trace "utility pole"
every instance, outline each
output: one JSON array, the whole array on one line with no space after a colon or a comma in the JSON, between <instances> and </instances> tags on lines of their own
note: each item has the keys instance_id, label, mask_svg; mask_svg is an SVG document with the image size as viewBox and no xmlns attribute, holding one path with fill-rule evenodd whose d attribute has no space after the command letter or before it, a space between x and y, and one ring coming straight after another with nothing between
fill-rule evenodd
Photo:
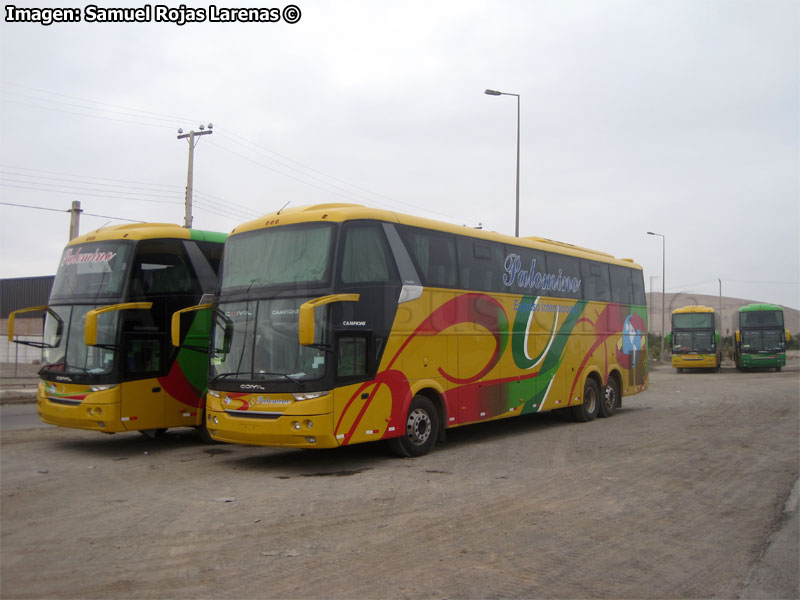
<instances>
[{"instance_id":1,"label":"utility pole","mask_svg":"<svg viewBox=\"0 0 800 600\"><path fill-rule=\"evenodd\" d=\"M188 133L183 133L183 129L178 129L178 134L177 139L187 139L189 146L189 153L186 190L185 205L185 217L184 228L191 228L192 224L192 206L194 149L199 139L195 141L196 137L213 133L213 123L208 123L208 130L205 130L205 126L201 124L197 133L193 130Z\"/></svg>"},{"instance_id":2,"label":"utility pole","mask_svg":"<svg viewBox=\"0 0 800 600\"><path fill-rule=\"evenodd\" d=\"M69 239L70 241L74 239L79 236L79 216L82 211L80 201L73 201L71 209L66 212L71 212L70 222Z\"/></svg>"}]
</instances>

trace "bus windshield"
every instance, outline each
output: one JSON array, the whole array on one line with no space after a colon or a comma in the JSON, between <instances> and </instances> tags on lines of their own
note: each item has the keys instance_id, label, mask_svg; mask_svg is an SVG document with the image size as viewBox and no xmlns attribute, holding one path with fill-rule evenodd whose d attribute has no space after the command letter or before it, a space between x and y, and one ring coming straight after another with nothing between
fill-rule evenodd
<instances>
[{"instance_id":1,"label":"bus windshield","mask_svg":"<svg viewBox=\"0 0 800 600\"><path fill-rule=\"evenodd\" d=\"M741 327L783 327L783 315L782 311L744 311L740 313L740 323Z\"/></svg>"},{"instance_id":2,"label":"bus windshield","mask_svg":"<svg viewBox=\"0 0 800 600\"><path fill-rule=\"evenodd\" d=\"M90 374L95 375L111 373L114 365L115 350L112 346L116 338L118 312L111 313L98 322L98 346L86 346L84 339L86 314L99 305L67 305L65 306L52 306L46 317L44 330L43 371L67 374Z\"/></svg>"},{"instance_id":3,"label":"bus windshield","mask_svg":"<svg viewBox=\"0 0 800 600\"><path fill-rule=\"evenodd\" d=\"M784 352L783 330L774 329L776 330L746 330L742 331L742 349L746 352L754 353L759 352L763 353Z\"/></svg>"},{"instance_id":4,"label":"bus windshield","mask_svg":"<svg viewBox=\"0 0 800 600\"><path fill-rule=\"evenodd\" d=\"M713 353L716 349L713 332L708 331L679 331L674 333L673 346L673 353Z\"/></svg>"},{"instance_id":5,"label":"bus windshield","mask_svg":"<svg viewBox=\"0 0 800 600\"><path fill-rule=\"evenodd\" d=\"M690 329L705 328L714 329L714 317L713 313L678 313L673 315L673 329Z\"/></svg>"},{"instance_id":6,"label":"bus windshield","mask_svg":"<svg viewBox=\"0 0 800 600\"><path fill-rule=\"evenodd\" d=\"M226 243L222 273L221 290L225 292L240 288L248 289L265 286L324 285L330 280L333 225L328 222L268 228L231 236Z\"/></svg>"},{"instance_id":7,"label":"bus windshield","mask_svg":"<svg viewBox=\"0 0 800 600\"><path fill-rule=\"evenodd\" d=\"M51 294L51 301L81 298L120 297L124 290L124 286L130 266L133 242L129 241L105 241L94 243L86 243L66 248L61 258Z\"/></svg>"},{"instance_id":8,"label":"bus windshield","mask_svg":"<svg viewBox=\"0 0 800 600\"><path fill-rule=\"evenodd\" d=\"M219 305L212 328L211 380L277 381L302 382L320 379L325 374L326 360L326 348L322 345L327 319L327 310L318 308L315 312L315 344L311 346L300 346L298 334L298 316L300 306L312 298L302 297L223 303Z\"/></svg>"}]
</instances>

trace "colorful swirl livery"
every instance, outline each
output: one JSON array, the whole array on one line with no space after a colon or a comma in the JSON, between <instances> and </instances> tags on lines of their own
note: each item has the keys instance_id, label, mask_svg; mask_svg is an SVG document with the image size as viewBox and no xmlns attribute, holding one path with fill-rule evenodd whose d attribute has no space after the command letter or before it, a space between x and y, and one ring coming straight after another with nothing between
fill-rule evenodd
<instances>
[{"instance_id":1,"label":"colorful swirl livery","mask_svg":"<svg viewBox=\"0 0 800 600\"><path fill-rule=\"evenodd\" d=\"M579 247L537 238L515 238L353 205L338 204L295 208L268 215L236 228L226 241L219 286L213 305L206 426L212 438L225 442L306 448L326 448L383 439L401 456L418 456L427 453L449 427L558 409L566 410L579 422L613 415L625 397L647 388L646 311L641 267L631 262Z\"/></svg>"}]
</instances>

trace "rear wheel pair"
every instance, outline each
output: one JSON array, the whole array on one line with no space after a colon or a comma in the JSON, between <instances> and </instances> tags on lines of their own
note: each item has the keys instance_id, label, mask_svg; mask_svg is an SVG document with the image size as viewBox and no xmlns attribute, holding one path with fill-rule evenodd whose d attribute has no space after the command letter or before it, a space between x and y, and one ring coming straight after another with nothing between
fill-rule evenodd
<instances>
[{"instance_id":1,"label":"rear wheel pair","mask_svg":"<svg viewBox=\"0 0 800 600\"><path fill-rule=\"evenodd\" d=\"M574 420L580 422L586 422L594 420L597 417L610 417L614 415L620 403L620 395L619 386L614 378L610 377L608 383L601 391L596 381L591 378L587 378L584 389L583 400L582 404L571 407L571 413Z\"/></svg>"}]
</instances>

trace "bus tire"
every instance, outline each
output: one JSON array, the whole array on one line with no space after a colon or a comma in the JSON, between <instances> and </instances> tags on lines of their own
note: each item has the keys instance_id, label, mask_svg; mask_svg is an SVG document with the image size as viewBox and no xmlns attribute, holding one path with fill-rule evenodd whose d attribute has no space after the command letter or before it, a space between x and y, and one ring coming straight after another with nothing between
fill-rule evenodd
<instances>
[{"instance_id":1,"label":"bus tire","mask_svg":"<svg viewBox=\"0 0 800 600\"><path fill-rule=\"evenodd\" d=\"M432 401L424 395L417 395L412 399L406 419L404 435L388 440L389 446L393 453L400 457L416 457L425 455L430 451L436 442L439 429L439 422L438 413Z\"/></svg>"},{"instance_id":2,"label":"bus tire","mask_svg":"<svg viewBox=\"0 0 800 600\"><path fill-rule=\"evenodd\" d=\"M609 418L615 414L620 404L620 398L619 385L614 377L610 376L607 384L602 390L598 410L598 417Z\"/></svg>"},{"instance_id":3,"label":"bus tire","mask_svg":"<svg viewBox=\"0 0 800 600\"><path fill-rule=\"evenodd\" d=\"M775 368L776 372L780 372L782 368L782 366L778 366Z\"/></svg>"},{"instance_id":4,"label":"bus tire","mask_svg":"<svg viewBox=\"0 0 800 600\"><path fill-rule=\"evenodd\" d=\"M598 413L600 402L600 393L597 383L590 377L586 379L583 396L583 403L579 405L570 407L573 419L578 422L588 422L594 420Z\"/></svg>"},{"instance_id":5,"label":"bus tire","mask_svg":"<svg viewBox=\"0 0 800 600\"><path fill-rule=\"evenodd\" d=\"M208 430L208 421L206 411L204 407L201 424L197 427L200 439L203 443L210 444L214 444L219 443L212 438Z\"/></svg>"}]
</instances>

